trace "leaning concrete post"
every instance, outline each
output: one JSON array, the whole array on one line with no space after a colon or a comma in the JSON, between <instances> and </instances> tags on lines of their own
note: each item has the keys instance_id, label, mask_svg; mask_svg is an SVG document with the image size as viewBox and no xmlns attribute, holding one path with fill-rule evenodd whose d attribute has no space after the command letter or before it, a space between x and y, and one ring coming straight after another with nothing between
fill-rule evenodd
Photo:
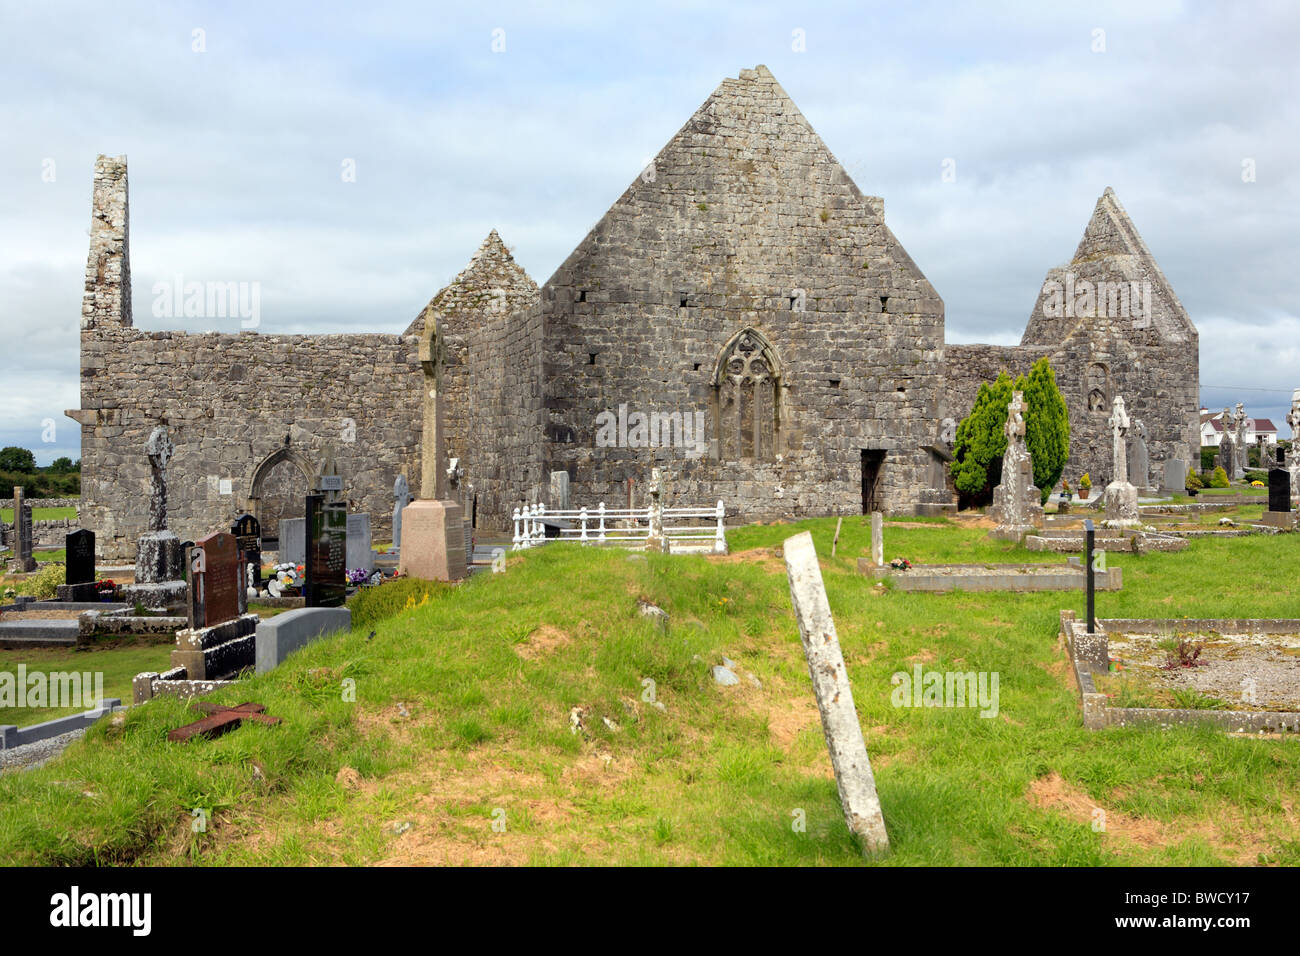
<instances>
[{"instance_id":1,"label":"leaning concrete post","mask_svg":"<svg viewBox=\"0 0 1300 956\"><path fill-rule=\"evenodd\" d=\"M872 549L872 562L877 567L884 567L883 533L883 514L879 512L872 512L871 517Z\"/></svg>"},{"instance_id":2,"label":"leaning concrete post","mask_svg":"<svg viewBox=\"0 0 1300 956\"><path fill-rule=\"evenodd\" d=\"M852 696L850 684L824 587L811 534L804 532L784 540L784 554L792 600L832 762L843 811L850 831L860 839L866 854L888 850L888 838L870 764Z\"/></svg>"}]
</instances>

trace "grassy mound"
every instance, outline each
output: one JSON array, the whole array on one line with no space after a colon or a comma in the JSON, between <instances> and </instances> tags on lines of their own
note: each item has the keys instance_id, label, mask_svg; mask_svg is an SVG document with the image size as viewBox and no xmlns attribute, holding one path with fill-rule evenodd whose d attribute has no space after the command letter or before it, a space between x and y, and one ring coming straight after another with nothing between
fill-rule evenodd
<instances>
[{"instance_id":1,"label":"grassy mound","mask_svg":"<svg viewBox=\"0 0 1300 956\"><path fill-rule=\"evenodd\" d=\"M861 864L844 824L789 600L779 543L797 530L813 530L893 844L885 864L1099 865L1300 862L1293 789L1300 767L1295 740L1241 740L1199 729L1085 731L1056 631L1059 607L1081 607L1081 594L923 594L873 588L853 567L869 546L869 526L847 517L834 561L828 558L835 519L735 530L729 557L638 555L558 544L511 557L507 574L482 574L456 588L432 586L427 603L383 616L415 593L378 590L359 608L353 632L310 645L279 668L212 697L227 703L258 701L286 722L275 728L249 724L215 741L169 744L165 732L198 717L182 702L158 700L100 724L50 767L0 776L0 862L27 864L307 864L426 863ZM1290 616L1290 570L1300 553L1300 535L1195 541L1183 554L1115 555L1109 561L1124 568L1125 590L1098 596L1102 616ZM983 532L936 522L887 522L885 555L923 562L1063 560L988 540ZM998 714L982 719L976 709L895 708L891 677L920 665L927 670L991 671L1001 677ZM740 685L720 688L709 671L725 657L734 661ZM643 600L670 613L666 631L637 610ZM1094 830L1097 808L1105 810L1106 829Z\"/></svg>"}]
</instances>

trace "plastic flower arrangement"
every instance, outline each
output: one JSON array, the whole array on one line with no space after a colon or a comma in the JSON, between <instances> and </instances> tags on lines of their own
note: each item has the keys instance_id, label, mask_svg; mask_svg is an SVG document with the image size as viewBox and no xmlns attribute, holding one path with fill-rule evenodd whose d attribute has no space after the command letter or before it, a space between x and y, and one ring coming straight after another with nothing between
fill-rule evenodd
<instances>
[{"instance_id":1,"label":"plastic flower arrangement","mask_svg":"<svg viewBox=\"0 0 1300 956\"><path fill-rule=\"evenodd\" d=\"M904 558L895 558L890 563L891 568L898 570L910 570L912 567L911 562Z\"/></svg>"}]
</instances>

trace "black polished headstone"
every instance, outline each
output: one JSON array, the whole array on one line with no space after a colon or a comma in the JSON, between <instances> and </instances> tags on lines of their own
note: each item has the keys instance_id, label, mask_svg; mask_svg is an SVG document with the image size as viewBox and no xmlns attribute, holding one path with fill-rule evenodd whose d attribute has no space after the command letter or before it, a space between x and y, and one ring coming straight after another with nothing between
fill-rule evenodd
<instances>
[{"instance_id":1,"label":"black polished headstone","mask_svg":"<svg viewBox=\"0 0 1300 956\"><path fill-rule=\"evenodd\" d=\"M71 585L93 583L95 579L96 568L95 561L95 534L91 531L83 529L65 535L66 562L65 583Z\"/></svg>"},{"instance_id":2,"label":"black polished headstone","mask_svg":"<svg viewBox=\"0 0 1300 956\"><path fill-rule=\"evenodd\" d=\"M1290 474L1286 469L1274 468L1269 471L1269 500L1268 511L1273 512L1287 512L1291 511L1290 488Z\"/></svg>"},{"instance_id":3,"label":"black polished headstone","mask_svg":"<svg viewBox=\"0 0 1300 956\"><path fill-rule=\"evenodd\" d=\"M330 502L322 495L307 495L306 500L306 547L304 597L306 607L342 607L346 598L346 547L347 509L345 501Z\"/></svg>"},{"instance_id":4,"label":"black polished headstone","mask_svg":"<svg viewBox=\"0 0 1300 956\"><path fill-rule=\"evenodd\" d=\"M247 568L251 569L251 577L246 571L245 586L260 587L262 582L261 576L262 554L261 531L260 522L254 515L246 513L237 518L231 528L231 534L236 537L244 554Z\"/></svg>"}]
</instances>

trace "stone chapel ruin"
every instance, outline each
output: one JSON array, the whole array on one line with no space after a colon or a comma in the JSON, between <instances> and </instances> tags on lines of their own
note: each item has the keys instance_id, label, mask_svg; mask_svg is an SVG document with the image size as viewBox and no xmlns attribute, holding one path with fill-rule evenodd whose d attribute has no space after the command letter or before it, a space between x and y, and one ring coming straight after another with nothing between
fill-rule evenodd
<instances>
[{"instance_id":1,"label":"stone chapel ruin","mask_svg":"<svg viewBox=\"0 0 1300 956\"><path fill-rule=\"evenodd\" d=\"M165 427L175 447L169 467L168 526L191 540L247 511L272 535L282 501L301 501L328 445L334 445L350 511L370 514L379 535L388 534L395 478L420 475L424 376L418 344L428 321L442 328L445 452L465 469L465 522L505 530L514 507L547 497L551 473L566 472L572 502L616 501L655 464L669 469L683 501L721 501L748 520L850 512L914 513L954 501L944 465L945 422L967 415L980 382L1027 371L1039 356L1049 357L1070 410L1070 472L1105 482L1111 469L1110 409L1121 392L1147 427L1151 467L1193 456L1198 448L1198 333L1111 189L1100 197L1071 263L1049 271L1019 347L945 344L943 300L885 223L883 199L863 195L765 66L724 80L540 289L492 231L455 281L439 291L402 334L270 335L249 331L190 333L136 328L131 301L126 157L99 157L95 164L91 238L81 325L81 402L67 414L82 425L82 522L96 529L102 557L130 557L149 526L150 467L138 450L155 428ZM598 441L598 428L613 421L614 443Z\"/></svg>"}]
</instances>

